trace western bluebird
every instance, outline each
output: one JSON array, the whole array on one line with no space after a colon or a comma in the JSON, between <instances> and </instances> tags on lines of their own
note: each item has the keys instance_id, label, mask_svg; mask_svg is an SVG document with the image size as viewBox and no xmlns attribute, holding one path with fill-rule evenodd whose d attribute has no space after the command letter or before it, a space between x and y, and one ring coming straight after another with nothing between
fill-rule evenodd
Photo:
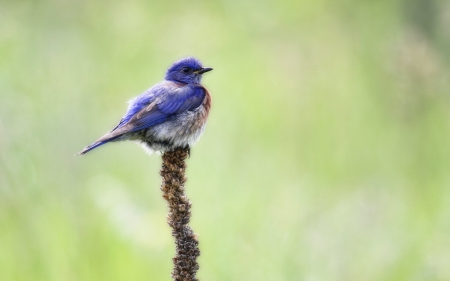
<instances>
[{"instance_id":1,"label":"western bluebird","mask_svg":"<svg viewBox=\"0 0 450 281\"><path fill-rule=\"evenodd\" d=\"M93 143L82 150L78 154L84 154L97 147L113 141L133 140L141 143L150 152L157 151L164 152L179 147L190 147L195 144L203 133L211 105L211 97L206 88L200 84L202 74L213 69L203 67L199 60L192 57L188 57L175 62L166 72L165 80L155 85L129 102L128 110L117 126Z\"/></svg>"}]
</instances>

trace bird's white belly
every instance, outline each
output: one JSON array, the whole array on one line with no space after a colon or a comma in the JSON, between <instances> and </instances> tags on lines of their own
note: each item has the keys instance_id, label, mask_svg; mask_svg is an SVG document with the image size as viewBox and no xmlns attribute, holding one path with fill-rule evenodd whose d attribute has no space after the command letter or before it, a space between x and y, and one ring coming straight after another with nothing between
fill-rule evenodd
<instances>
[{"instance_id":1,"label":"bird's white belly","mask_svg":"<svg viewBox=\"0 0 450 281\"><path fill-rule=\"evenodd\" d=\"M206 123L206 119L207 113L202 105L193 111L188 111L178 115L171 120L166 121L163 123L150 128L146 129L144 133L138 140L143 143L146 148L155 151L166 151L176 147L183 147L187 146L192 147L199 139L203 133Z\"/></svg>"}]
</instances>

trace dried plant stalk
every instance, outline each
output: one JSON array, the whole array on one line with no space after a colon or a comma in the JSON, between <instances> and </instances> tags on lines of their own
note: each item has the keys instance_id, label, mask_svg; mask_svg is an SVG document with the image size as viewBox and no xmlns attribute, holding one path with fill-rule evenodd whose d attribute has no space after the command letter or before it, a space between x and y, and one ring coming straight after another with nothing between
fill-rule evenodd
<instances>
[{"instance_id":1,"label":"dried plant stalk","mask_svg":"<svg viewBox=\"0 0 450 281\"><path fill-rule=\"evenodd\" d=\"M198 241L196 236L188 224L190 220L190 212L191 204L184 192L184 185L186 181L185 173L186 165L185 161L189 154L189 147L184 148L179 148L166 152L162 156L163 161L161 170L162 182L161 189L163 192L163 198L168 202L169 212L167 219L169 225L172 229L172 235L175 239L176 249L176 254L173 259L174 267L172 274L173 280L180 281L194 281L198 280L195 276L199 266L196 259L200 254L198 247Z\"/></svg>"}]
</instances>

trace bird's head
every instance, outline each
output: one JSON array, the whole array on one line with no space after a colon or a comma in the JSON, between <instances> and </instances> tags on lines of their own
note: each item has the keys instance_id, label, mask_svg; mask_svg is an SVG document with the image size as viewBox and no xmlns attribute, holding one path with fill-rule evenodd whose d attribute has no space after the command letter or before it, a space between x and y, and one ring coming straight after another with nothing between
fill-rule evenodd
<instances>
[{"instance_id":1,"label":"bird's head","mask_svg":"<svg viewBox=\"0 0 450 281\"><path fill-rule=\"evenodd\" d=\"M200 62L200 61L195 58L191 57L187 57L180 60L176 62L167 70L165 78L166 80L179 82L186 83L200 83L201 78L203 73L207 72L212 70L212 68L204 68Z\"/></svg>"}]
</instances>

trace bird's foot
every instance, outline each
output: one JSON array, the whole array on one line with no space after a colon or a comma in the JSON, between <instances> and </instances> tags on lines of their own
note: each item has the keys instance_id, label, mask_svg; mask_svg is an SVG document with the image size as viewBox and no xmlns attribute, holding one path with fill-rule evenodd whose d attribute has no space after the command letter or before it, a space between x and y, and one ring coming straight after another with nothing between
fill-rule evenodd
<instances>
[{"instance_id":1,"label":"bird's foot","mask_svg":"<svg viewBox=\"0 0 450 281\"><path fill-rule=\"evenodd\" d=\"M190 158L191 154L191 150L190 146L186 146L187 154L188 154L188 158Z\"/></svg>"}]
</instances>

